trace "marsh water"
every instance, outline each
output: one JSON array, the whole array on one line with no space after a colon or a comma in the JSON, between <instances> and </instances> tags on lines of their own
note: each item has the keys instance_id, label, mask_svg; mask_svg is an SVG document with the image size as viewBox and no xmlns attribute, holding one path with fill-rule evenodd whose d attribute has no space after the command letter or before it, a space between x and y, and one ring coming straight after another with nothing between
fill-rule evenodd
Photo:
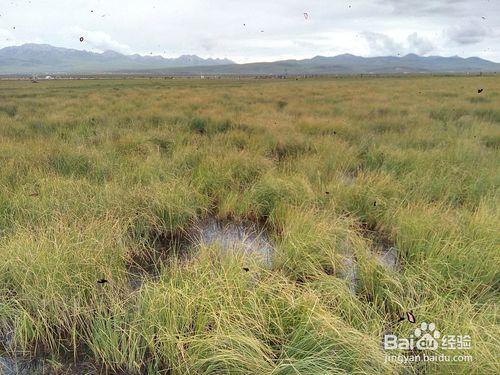
<instances>
[{"instance_id":1,"label":"marsh water","mask_svg":"<svg viewBox=\"0 0 500 375\"><path fill-rule=\"evenodd\" d=\"M387 241L379 236L372 233L368 236L371 242L370 251L371 256L375 259L375 261L388 271L397 271L399 267L398 260L398 249ZM355 293L358 285L358 261L353 253L348 253L344 256L343 271L340 276L347 281L349 289L353 293Z\"/></svg>"},{"instance_id":2,"label":"marsh water","mask_svg":"<svg viewBox=\"0 0 500 375\"><path fill-rule=\"evenodd\" d=\"M264 227L249 221L223 221L212 217L196 222L190 229L189 233L179 240L169 245L188 252L187 256L191 257L197 253L197 249L204 247L218 246L222 252L238 252L247 257L253 257L259 260L264 267L271 268L275 245ZM47 360L39 357L34 359L13 355L0 356L0 374L11 375L18 374L22 375L35 374L99 374L97 370L83 363L71 364L63 364L56 372ZM377 238L372 238L371 253L379 264L392 271L397 269L397 248ZM357 285L358 264L354 254L347 254L344 259L344 271L342 276L348 283L350 290L355 294ZM158 267L146 268L131 273L130 285L133 290L139 289L146 277L153 280L157 277ZM1 339L6 350L9 345L10 339L5 337ZM166 254L173 249L157 249L159 254Z\"/></svg>"},{"instance_id":3,"label":"marsh water","mask_svg":"<svg viewBox=\"0 0 500 375\"><path fill-rule=\"evenodd\" d=\"M270 267L272 264L272 258L274 251L274 245L265 229L250 221L237 222L227 221L221 221L211 218L197 223L194 227L193 232L190 236L190 242L193 247L208 246L220 246L222 251L242 252L246 256L252 256L258 258L265 266Z\"/></svg>"},{"instance_id":4,"label":"marsh water","mask_svg":"<svg viewBox=\"0 0 500 375\"><path fill-rule=\"evenodd\" d=\"M271 268L275 246L265 227L248 220L235 221L227 220L220 220L214 217L209 217L204 219L196 221L186 232L174 237L168 237L157 242L152 250L142 257L133 261L129 266L129 285L132 290L138 290L146 279L154 281L158 279L162 267L174 258L181 261L191 259L196 256L202 247L218 247L222 253L234 252L247 257L251 257L261 263L263 267Z\"/></svg>"}]
</instances>

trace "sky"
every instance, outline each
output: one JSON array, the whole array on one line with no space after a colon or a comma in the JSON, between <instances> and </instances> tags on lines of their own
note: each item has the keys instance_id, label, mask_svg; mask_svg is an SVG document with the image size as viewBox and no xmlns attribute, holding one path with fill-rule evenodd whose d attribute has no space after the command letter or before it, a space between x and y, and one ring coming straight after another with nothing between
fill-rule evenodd
<instances>
[{"instance_id":1,"label":"sky","mask_svg":"<svg viewBox=\"0 0 500 375\"><path fill-rule=\"evenodd\" d=\"M246 0L183 0L179 1L161 0L0 0L0 48L27 43L45 43L60 47L83 49L96 52L111 50L127 54L158 55L173 57L186 54L195 54L201 57L228 58L239 63L309 58L317 55L332 56L347 53L363 56L402 55L410 53L423 55L460 56L464 57L477 56L500 63L500 0Z\"/></svg>"}]
</instances>

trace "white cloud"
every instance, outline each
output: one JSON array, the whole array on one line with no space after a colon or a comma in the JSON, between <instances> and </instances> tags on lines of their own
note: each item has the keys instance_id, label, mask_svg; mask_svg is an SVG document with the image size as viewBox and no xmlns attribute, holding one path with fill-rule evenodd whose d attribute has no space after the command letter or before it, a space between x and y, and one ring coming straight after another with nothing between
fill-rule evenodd
<instances>
[{"instance_id":1,"label":"white cloud","mask_svg":"<svg viewBox=\"0 0 500 375\"><path fill-rule=\"evenodd\" d=\"M197 54L203 57L226 57L242 62L288 58L299 58L346 53L362 55L409 53L450 55L483 56L500 61L500 44L493 38L500 33L500 0L317 0L313 1L297 0L181 0L105 0L46 0L9 2L5 0L1 6L0 29L13 31L9 38L17 43L40 40L57 46L100 51L111 49L124 53L159 54L172 57L184 54ZM77 41L81 35L85 38L84 44ZM305 19L305 11L310 16Z\"/></svg>"},{"instance_id":2,"label":"white cloud","mask_svg":"<svg viewBox=\"0 0 500 375\"><path fill-rule=\"evenodd\" d=\"M82 29L82 28L77 26L69 27L69 33L75 40L79 40L80 37L83 37L82 47L86 48L90 47L101 52L108 50L112 50L118 52L126 54L131 54L132 50L130 46L113 39L110 35L105 32L101 31L94 31Z\"/></svg>"},{"instance_id":3,"label":"white cloud","mask_svg":"<svg viewBox=\"0 0 500 375\"><path fill-rule=\"evenodd\" d=\"M416 32L414 32L407 37L408 49L410 52L422 55L425 55L433 51L434 51L435 47L434 43L430 40L426 38L421 36Z\"/></svg>"},{"instance_id":4,"label":"white cloud","mask_svg":"<svg viewBox=\"0 0 500 375\"><path fill-rule=\"evenodd\" d=\"M475 44L480 42L492 33L492 30L479 21L475 20L473 21L469 21L463 24L456 25L451 27L447 29L446 33L450 40L459 44L467 45L468 44Z\"/></svg>"},{"instance_id":5,"label":"white cloud","mask_svg":"<svg viewBox=\"0 0 500 375\"><path fill-rule=\"evenodd\" d=\"M382 33L371 32L369 31L365 31L360 34L365 38L368 45L371 55L392 55L401 54L403 49L402 45L394 40L390 37Z\"/></svg>"},{"instance_id":6,"label":"white cloud","mask_svg":"<svg viewBox=\"0 0 500 375\"><path fill-rule=\"evenodd\" d=\"M449 16L450 15L455 15L470 14L471 7L470 6L471 0L376 0L379 4L390 6L394 13L400 15L409 15L419 17L425 17L443 15ZM482 2L486 3L490 0L474 0L479 3Z\"/></svg>"},{"instance_id":7,"label":"white cloud","mask_svg":"<svg viewBox=\"0 0 500 375\"><path fill-rule=\"evenodd\" d=\"M390 55L395 55L402 56L411 53L415 53L421 55L425 55L435 50L435 45L431 40L414 32L410 34L401 40L397 40L394 38L385 34L366 31L361 33L368 46L371 56Z\"/></svg>"}]
</instances>

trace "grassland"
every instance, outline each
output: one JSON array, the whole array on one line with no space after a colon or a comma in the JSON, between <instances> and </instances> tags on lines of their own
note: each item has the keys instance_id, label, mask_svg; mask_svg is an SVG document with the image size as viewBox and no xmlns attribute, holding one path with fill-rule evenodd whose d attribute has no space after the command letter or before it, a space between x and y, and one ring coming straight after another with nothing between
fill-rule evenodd
<instances>
[{"instance_id":1,"label":"grassland","mask_svg":"<svg viewBox=\"0 0 500 375\"><path fill-rule=\"evenodd\" d=\"M499 214L500 76L468 77L358 78L268 81L208 80L106 80L94 81L0 82L0 335L4 356L43 357L53 370L64 372L67 363L88 363L107 373L238 374L491 374L499 372ZM189 235L193 224L207 216L237 222L248 219L266 228L276 247L271 268L237 253L222 253L216 245L196 250L190 258L179 257L172 245ZM412 310L418 322L434 322L442 334L471 335L473 348L446 354L474 356L472 361L404 364L385 361L382 340L387 331L408 338L416 326L407 321L394 324L402 313ZM398 249L398 266L391 270L373 258L373 243L378 241ZM139 288L129 283L136 265L154 263L155 275L143 271ZM346 259L356 259L356 283L345 279Z\"/></svg>"}]
</instances>

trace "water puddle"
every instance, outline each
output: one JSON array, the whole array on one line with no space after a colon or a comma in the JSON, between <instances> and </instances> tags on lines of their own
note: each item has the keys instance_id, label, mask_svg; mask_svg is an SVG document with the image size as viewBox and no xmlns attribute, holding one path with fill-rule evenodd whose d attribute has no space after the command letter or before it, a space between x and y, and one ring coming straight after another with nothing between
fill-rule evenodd
<instances>
[{"instance_id":1,"label":"water puddle","mask_svg":"<svg viewBox=\"0 0 500 375\"><path fill-rule=\"evenodd\" d=\"M59 374L74 375L79 374L96 375L101 373L89 362L81 361L74 361L67 359L60 363L49 360L45 355L39 355L31 356L16 352L13 338L14 332L11 326L4 327L4 332L0 333L0 375L34 375Z\"/></svg>"},{"instance_id":2,"label":"water puddle","mask_svg":"<svg viewBox=\"0 0 500 375\"><path fill-rule=\"evenodd\" d=\"M71 375L98 375L106 373L104 369L100 369L90 363L83 362L73 363L67 363L61 364L53 363L44 358L31 358L19 356L6 356L0 356L0 374L5 375L54 375L58 374Z\"/></svg>"},{"instance_id":3,"label":"water puddle","mask_svg":"<svg viewBox=\"0 0 500 375\"><path fill-rule=\"evenodd\" d=\"M357 288L358 280L357 276L358 272L358 266L357 261L354 254L348 254L344 259L343 265L343 269L341 273L341 277L347 281L349 289L352 293L355 293Z\"/></svg>"},{"instance_id":4,"label":"water puddle","mask_svg":"<svg viewBox=\"0 0 500 375\"><path fill-rule=\"evenodd\" d=\"M139 290L143 284L145 280L157 280L163 267L173 260L191 259L200 247L217 246L224 252L240 252L246 256L257 258L266 267L271 267L274 250L274 245L265 228L248 220L242 221L219 220L213 217L197 221L187 232L175 236L169 237L157 236L149 250L137 256L133 256L128 262L128 285L131 290ZM63 374L71 375L82 374L95 375L104 373L88 362L67 363L59 364L51 361L42 356L31 358L20 355L11 354L12 350L12 330L6 330L4 334L0 334L0 357L0 375L30 375Z\"/></svg>"},{"instance_id":5,"label":"water puddle","mask_svg":"<svg viewBox=\"0 0 500 375\"><path fill-rule=\"evenodd\" d=\"M189 255L189 244L185 234L170 236L157 235L151 247L138 254L133 255L128 261L127 265L128 277L128 283L131 290L138 290L146 279L155 281L159 278L162 268L170 262L179 259L186 259Z\"/></svg>"},{"instance_id":6,"label":"water puddle","mask_svg":"<svg viewBox=\"0 0 500 375\"><path fill-rule=\"evenodd\" d=\"M398 271L398 249L382 234L376 231L368 231L366 236L371 242L371 252L379 264L391 271Z\"/></svg>"},{"instance_id":7,"label":"water puddle","mask_svg":"<svg viewBox=\"0 0 500 375\"><path fill-rule=\"evenodd\" d=\"M339 173L336 177L343 185L347 185L350 186L355 184L357 180L359 174L363 171L363 166L359 165L354 168L345 170Z\"/></svg>"},{"instance_id":8,"label":"water puddle","mask_svg":"<svg viewBox=\"0 0 500 375\"><path fill-rule=\"evenodd\" d=\"M350 186L350 185L354 185L356 182L358 174L358 172L354 171L356 172L345 172L338 175L338 179L342 184Z\"/></svg>"},{"instance_id":9,"label":"water puddle","mask_svg":"<svg viewBox=\"0 0 500 375\"><path fill-rule=\"evenodd\" d=\"M190 236L190 244L194 247L218 245L224 251L242 252L246 256L250 256L255 257L262 261L265 266L271 267L272 263L272 256L274 252L274 246L265 229L250 221L235 222L231 221L221 221L211 218L200 222L196 223Z\"/></svg>"},{"instance_id":10,"label":"water puddle","mask_svg":"<svg viewBox=\"0 0 500 375\"><path fill-rule=\"evenodd\" d=\"M5 375L28 375L47 374L51 370L46 369L42 360L36 359L31 360L26 358L12 357L7 356L1 357L0 355L0 374Z\"/></svg>"},{"instance_id":11,"label":"water puddle","mask_svg":"<svg viewBox=\"0 0 500 375\"><path fill-rule=\"evenodd\" d=\"M382 233L364 228L362 230L363 235L370 243L370 254L376 261L376 262L389 271L394 272L399 271L398 254L398 250ZM358 276L358 261L352 252L347 252L343 262L343 268L340 276L347 281L351 292L355 293L356 291L359 279Z\"/></svg>"},{"instance_id":12,"label":"water puddle","mask_svg":"<svg viewBox=\"0 0 500 375\"><path fill-rule=\"evenodd\" d=\"M185 232L172 237L158 237L151 250L140 256L135 256L128 265L129 277L129 287L133 290L140 289L144 281L148 279L153 281L157 280L162 268L171 261L192 259L201 247L219 246L222 252L240 252L246 256L250 256L256 258L266 267L270 268L272 264L272 256L274 252L274 245L265 228L248 220L239 221L221 220L211 217L196 222Z\"/></svg>"},{"instance_id":13,"label":"water puddle","mask_svg":"<svg viewBox=\"0 0 500 375\"><path fill-rule=\"evenodd\" d=\"M392 271L396 271L398 267L398 251L396 247L390 245L390 247L377 250L375 249L373 253L379 263L383 266L387 268Z\"/></svg>"}]
</instances>

